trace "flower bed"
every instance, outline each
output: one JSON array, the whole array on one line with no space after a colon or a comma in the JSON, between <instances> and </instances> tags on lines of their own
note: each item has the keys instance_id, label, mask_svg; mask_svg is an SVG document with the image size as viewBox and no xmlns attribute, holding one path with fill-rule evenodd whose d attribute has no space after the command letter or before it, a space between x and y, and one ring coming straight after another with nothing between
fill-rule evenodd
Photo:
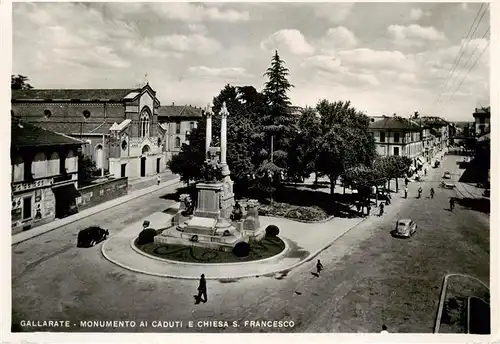
<instances>
[{"instance_id":1,"label":"flower bed","mask_svg":"<svg viewBox=\"0 0 500 344\"><path fill-rule=\"evenodd\" d=\"M153 243L149 243L144 245L138 245L136 240L134 244L144 252L157 257L177 261L193 263L233 263L254 261L272 257L282 252L285 248L285 243L278 237L266 237L258 242L254 242L250 243L250 251L247 257L238 257L232 252L227 252L193 246L174 245L174 244L169 245Z\"/></svg>"},{"instance_id":2,"label":"flower bed","mask_svg":"<svg viewBox=\"0 0 500 344\"><path fill-rule=\"evenodd\" d=\"M293 205L286 203L273 202L272 204L264 205L260 205L259 210L259 215L264 216L272 216L288 218L294 220L306 221L311 222L324 220L328 218L329 216L324 210L317 206L301 206Z\"/></svg>"}]
</instances>

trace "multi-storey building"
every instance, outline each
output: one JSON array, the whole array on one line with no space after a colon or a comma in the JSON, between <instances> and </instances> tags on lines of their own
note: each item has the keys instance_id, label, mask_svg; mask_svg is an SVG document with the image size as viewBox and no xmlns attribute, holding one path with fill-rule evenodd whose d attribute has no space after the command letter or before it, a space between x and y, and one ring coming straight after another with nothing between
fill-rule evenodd
<instances>
[{"instance_id":1,"label":"multi-storey building","mask_svg":"<svg viewBox=\"0 0 500 344\"><path fill-rule=\"evenodd\" d=\"M55 133L32 125L16 118L11 118L11 184L12 198L11 221L13 233L28 229L51 221L56 217L63 217L71 212L71 208L79 194L77 190L78 174L78 161L77 152L84 143L79 140L66 135Z\"/></svg>"},{"instance_id":2,"label":"multi-storey building","mask_svg":"<svg viewBox=\"0 0 500 344\"><path fill-rule=\"evenodd\" d=\"M421 165L426 161L422 158L423 146L423 132L420 126L408 119L399 117L385 117L385 118L369 123L369 130L373 136L376 144L377 153L382 156L400 155L409 157L413 159L415 166Z\"/></svg>"},{"instance_id":3,"label":"multi-storey building","mask_svg":"<svg viewBox=\"0 0 500 344\"><path fill-rule=\"evenodd\" d=\"M176 137L167 135L168 126L160 125L158 118L160 105L155 92L148 84L138 89L39 89L12 91L12 112L24 121L83 140L88 143L84 150L84 154L91 156L103 173L107 171L112 176L134 178L157 174L165 170L168 157L168 149L175 146L177 142Z\"/></svg>"},{"instance_id":4,"label":"multi-storey building","mask_svg":"<svg viewBox=\"0 0 500 344\"><path fill-rule=\"evenodd\" d=\"M167 161L174 155L180 152L183 143L188 143L187 138L188 134L198 125L198 121L202 118L204 112L201 108L188 105L186 106L178 106L174 104L170 106L160 106L158 110L158 119L165 134L164 141L167 154Z\"/></svg>"},{"instance_id":5,"label":"multi-storey building","mask_svg":"<svg viewBox=\"0 0 500 344\"><path fill-rule=\"evenodd\" d=\"M482 136L490 132L490 117L491 119L490 107L486 107L488 108L476 108L474 113L473 114L475 121L475 136L478 137Z\"/></svg>"}]
</instances>

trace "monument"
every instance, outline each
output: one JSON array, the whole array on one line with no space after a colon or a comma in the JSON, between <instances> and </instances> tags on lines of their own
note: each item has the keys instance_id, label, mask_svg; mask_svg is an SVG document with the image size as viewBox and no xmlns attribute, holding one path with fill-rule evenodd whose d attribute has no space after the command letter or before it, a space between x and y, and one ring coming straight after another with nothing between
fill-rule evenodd
<instances>
[{"instance_id":1,"label":"monument","mask_svg":"<svg viewBox=\"0 0 500 344\"><path fill-rule=\"evenodd\" d=\"M191 201L186 194L181 201L181 208L172 220L172 226L155 237L155 243L189 245L221 250L230 251L239 242L247 242L251 240L261 240L265 234L264 230L259 225L258 214L256 201L248 202L243 213L237 217L238 221L232 221L233 208L235 204L233 189L233 181L231 180L229 167L227 163L227 121L228 111L224 102L220 111L221 119L220 147L212 147L212 115L207 112L206 127L205 154L207 158L203 166L204 180L196 184L197 197L194 208ZM241 206L238 204L238 215L241 211ZM219 152L220 158L216 159Z\"/></svg>"}]
</instances>

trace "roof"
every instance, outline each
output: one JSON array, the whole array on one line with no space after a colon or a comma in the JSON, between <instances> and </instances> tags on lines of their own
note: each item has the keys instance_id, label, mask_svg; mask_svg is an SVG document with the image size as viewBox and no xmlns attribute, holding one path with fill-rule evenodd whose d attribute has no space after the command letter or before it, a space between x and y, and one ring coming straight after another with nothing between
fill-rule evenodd
<instances>
[{"instance_id":1,"label":"roof","mask_svg":"<svg viewBox=\"0 0 500 344\"><path fill-rule=\"evenodd\" d=\"M405 118L397 117L389 117L373 122L369 123L369 129L376 130L382 129L389 130L412 130L416 131L421 129L419 126L411 121Z\"/></svg>"},{"instance_id":2,"label":"roof","mask_svg":"<svg viewBox=\"0 0 500 344\"><path fill-rule=\"evenodd\" d=\"M131 123L131 119L126 119L119 124L115 122L110 128L109 130L112 131L121 131L125 128Z\"/></svg>"},{"instance_id":3,"label":"roof","mask_svg":"<svg viewBox=\"0 0 500 344\"><path fill-rule=\"evenodd\" d=\"M77 145L86 144L82 141L71 137L64 134L58 133L41 128L28 123L24 123L18 119L11 119L11 146L14 148L28 147L43 146Z\"/></svg>"},{"instance_id":4,"label":"roof","mask_svg":"<svg viewBox=\"0 0 500 344\"><path fill-rule=\"evenodd\" d=\"M109 100L120 101L132 92L140 92L142 89L67 89L33 89L29 90L12 90L12 100Z\"/></svg>"},{"instance_id":5,"label":"roof","mask_svg":"<svg viewBox=\"0 0 500 344\"><path fill-rule=\"evenodd\" d=\"M438 117L424 116L426 117L421 117L414 120L418 122L427 127L439 127L446 126L450 123L449 122L439 117Z\"/></svg>"},{"instance_id":6,"label":"roof","mask_svg":"<svg viewBox=\"0 0 500 344\"><path fill-rule=\"evenodd\" d=\"M486 133L488 134L485 134L482 136L478 138L477 142L481 142L490 140L490 133Z\"/></svg>"},{"instance_id":7,"label":"roof","mask_svg":"<svg viewBox=\"0 0 500 344\"><path fill-rule=\"evenodd\" d=\"M489 115L491 114L490 109L490 107L487 107L483 108L476 108L474 114L485 114Z\"/></svg>"},{"instance_id":8,"label":"roof","mask_svg":"<svg viewBox=\"0 0 500 344\"><path fill-rule=\"evenodd\" d=\"M198 118L202 117L203 110L202 108L194 107L190 105L173 105L169 106L160 106L157 111L159 117L179 117L194 118Z\"/></svg>"}]
</instances>

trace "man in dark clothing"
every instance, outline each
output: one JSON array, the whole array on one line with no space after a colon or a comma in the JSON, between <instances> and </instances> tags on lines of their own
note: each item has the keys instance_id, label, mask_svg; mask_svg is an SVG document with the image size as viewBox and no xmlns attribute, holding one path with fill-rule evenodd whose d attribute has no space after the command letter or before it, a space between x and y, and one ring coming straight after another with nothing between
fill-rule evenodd
<instances>
[{"instance_id":1,"label":"man in dark clothing","mask_svg":"<svg viewBox=\"0 0 500 344\"><path fill-rule=\"evenodd\" d=\"M418 193L418 198L421 198L422 190L421 186L420 188L419 186Z\"/></svg>"},{"instance_id":2,"label":"man in dark clothing","mask_svg":"<svg viewBox=\"0 0 500 344\"><path fill-rule=\"evenodd\" d=\"M371 205L369 203L367 206L367 216L370 216L371 209Z\"/></svg>"},{"instance_id":3,"label":"man in dark clothing","mask_svg":"<svg viewBox=\"0 0 500 344\"><path fill-rule=\"evenodd\" d=\"M455 201L453 197L451 197L449 201L450 206L450 210L453 211L454 207Z\"/></svg>"},{"instance_id":4,"label":"man in dark clothing","mask_svg":"<svg viewBox=\"0 0 500 344\"><path fill-rule=\"evenodd\" d=\"M323 268L323 266L319 259L318 258L316 266L317 272L318 276L319 275Z\"/></svg>"},{"instance_id":5,"label":"man in dark clothing","mask_svg":"<svg viewBox=\"0 0 500 344\"><path fill-rule=\"evenodd\" d=\"M198 294L196 298L196 302L194 303L199 304L201 300L202 301L205 303L207 302L207 291L206 282L204 274L202 274L200 279L199 281ZM201 298L203 295L203 301Z\"/></svg>"},{"instance_id":6,"label":"man in dark clothing","mask_svg":"<svg viewBox=\"0 0 500 344\"><path fill-rule=\"evenodd\" d=\"M431 187L430 192L431 199L433 199L435 193L433 187L432 189Z\"/></svg>"},{"instance_id":7,"label":"man in dark clothing","mask_svg":"<svg viewBox=\"0 0 500 344\"><path fill-rule=\"evenodd\" d=\"M382 201L379 206L379 216L382 216L384 212L384 204Z\"/></svg>"}]
</instances>

